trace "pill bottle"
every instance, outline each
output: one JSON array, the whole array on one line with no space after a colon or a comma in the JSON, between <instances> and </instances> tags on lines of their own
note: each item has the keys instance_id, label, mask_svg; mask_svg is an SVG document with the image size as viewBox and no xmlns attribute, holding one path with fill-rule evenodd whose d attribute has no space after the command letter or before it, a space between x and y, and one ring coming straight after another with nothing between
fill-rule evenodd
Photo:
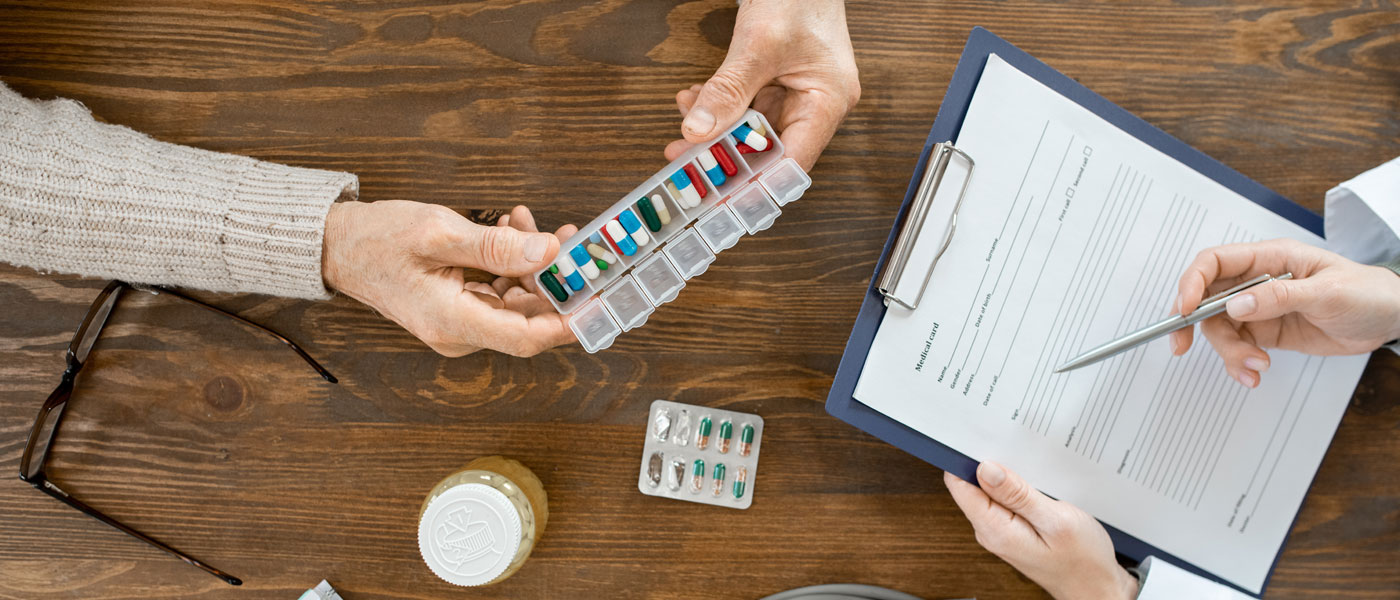
<instances>
[{"instance_id":1,"label":"pill bottle","mask_svg":"<svg viewBox=\"0 0 1400 600\"><path fill-rule=\"evenodd\" d=\"M446 477L431 490L421 507L418 534L420 553L432 572L445 581L460 586L477 586L494 584L509 577L525 562L545 528L548 518L547 497L540 480L527 468L517 461L497 456L474 459L461 470Z\"/></svg>"}]
</instances>

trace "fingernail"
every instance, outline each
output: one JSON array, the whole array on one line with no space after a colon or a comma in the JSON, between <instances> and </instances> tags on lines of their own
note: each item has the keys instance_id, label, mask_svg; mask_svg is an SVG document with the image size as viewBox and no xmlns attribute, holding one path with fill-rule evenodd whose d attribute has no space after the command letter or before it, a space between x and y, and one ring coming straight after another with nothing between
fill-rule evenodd
<instances>
[{"instance_id":1,"label":"fingernail","mask_svg":"<svg viewBox=\"0 0 1400 600\"><path fill-rule=\"evenodd\" d=\"M1180 343L1176 335L1172 335L1169 337L1171 350L1173 355L1179 354L1180 347Z\"/></svg>"},{"instance_id":2,"label":"fingernail","mask_svg":"<svg viewBox=\"0 0 1400 600\"><path fill-rule=\"evenodd\" d=\"M548 234L531 235L524 245L524 255L526 260L530 262L536 262L542 260L549 245L549 238Z\"/></svg>"},{"instance_id":3,"label":"fingernail","mask_svg":"<svg viewBox=\"0 0 1400 600\"><path fill-rule=\"evenodd\" d=\"M1243 363L1247 368L1261 373L1266 371L1269 367L1269 362L1263 359L1256 357L1249 357L1244 359Z\"/></svg>"},{"instance_id":4,"label":"fingernail","mask_svg":"<svg viewBox=\"0 0 1400 600\"><path fill-rule=\"evenodd\" d=\"M715 119L714 115L704 108L699 106L694 106L685 117L683 123L683 127L691 133L702 135L710 133L715 124Z\"/></svg>"},{"instance_id":5,"label":"fingernail","mask_svg":"<svg viewBox=\"0 0 1400 600\"><path fill-rule=\"evenodd\" d=\"M1179 314L1181 313L1182 300L1180 295L1178 295L1175 301L1173 311Z\"/></svg>"},{"instance_id":6,"label":"fingernail","mask_svg":"<svg viewBox=\"0 0 1400 600\"><path fill-rule=\"evenodd\" d=\"M1245 317L1256 311L1257 307L1257 301L1254 295L1249 293L1245 293L1237 296L1226 302L1227 313L1232 317Z\"/></svg>"},{"instance_id":7,"label":"fingernail","mask_svg":"<svg viewBox=\"0 0 1400 600\"><path fill-rule=\"evenodd\" d=\"M1235 375L1236 380L1247 388L1254 388L1254 380L1253 376L1247 373L1242 372Z\"/></svg>"},{"instance_id":8,"label":"fingernail","mask_svg":"<svg viewBox=\"0 0 1400 600\"><path fill-rule=\"evenodd\" d=\"M981 478L988 484L994 487L999 485L1005 481L1006 477L1005 471L998 465L994 463L987 463L985 462L981 464Z\"/></svg>"}]
</instances>

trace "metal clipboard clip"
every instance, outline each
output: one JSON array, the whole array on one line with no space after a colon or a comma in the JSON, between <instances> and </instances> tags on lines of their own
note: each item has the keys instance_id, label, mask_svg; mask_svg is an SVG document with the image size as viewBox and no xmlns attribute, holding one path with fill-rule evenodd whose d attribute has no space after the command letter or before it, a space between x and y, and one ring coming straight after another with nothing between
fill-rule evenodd
<instances>
[{"instance_id":1,"label":"metal clipboard clip","mask_svg":"<svg viewBox=\"0 0 1400 600\"><path fill-rule=\"evenodd\" d=\"M886 307L893 303L913 311L920 301L935 266L950 244L956 227L957 216L966 194L975 165L972 158L948 141L934 145L922 180L911 205L908 216L896 239L888 261L878 281L877 289L883 296ZM959 157L967 162L967 173L949 217L946 233L930 259L929 252L915 253L928 217L953 156ZM920 279L906 281L906 274Z\"/></svg>"}]
</instances>

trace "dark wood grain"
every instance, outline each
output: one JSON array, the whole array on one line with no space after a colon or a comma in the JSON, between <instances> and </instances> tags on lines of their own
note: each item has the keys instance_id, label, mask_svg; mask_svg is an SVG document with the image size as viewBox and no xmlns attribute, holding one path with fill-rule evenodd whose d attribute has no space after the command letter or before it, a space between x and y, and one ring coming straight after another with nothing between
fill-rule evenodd
<instances>
[{"instance_id":1,"label":"dark wood grain","mask_svg":"<svg viewBox=\"0 0 1400 600\"><path fill-rule=\"evenodd\" d=\"M290 598L327 577L351 600L427 598L752 598L799 585L850 580L882 584L928 597L1034 598L1044 593L977 545L933 468L825 415L822 405L865 286L969 28L983 24L1134 113L1316 211L1328 187L1400 153L1400 9L1394 2L1182 0L1178 2L852 2L848 11L865 95L812 174L815 185L773 228L731 250L641 329L598 356L567 347L527 360L486 353L445 360L366 308L344 298L321 304L253 296L211 297L216 303L293 336L342 379L325 385L284 349L167 299L138 296L123 304L82 379L53 464L54 477L104 511L247 580L233 589L113 532L6 476L0 480L0 598ZM170 141L305 166L357 172L366 199L410 198L474 211L529 204L546 227L585 221L663 164L659 151L679 133L673 93L708 76L724 57L735 3L650 0L203 2L65 2L0 2L0 79L27 96L78 98L102 118ZM1396 598L1400 585L1400 359L1384 352L1374 356L1309 495L1271 586L1272 598ZM414 535L418 505L434 482L475 457L496 452L520 459L542 476L551 500L549 529L528 565L502 586L464 592L439 583L419 561ZM633 485L647 406L656 397L754 412L768 419L763 471L752 510L735 513L641 496ZM101 283L0 266L0 466L12 473L34 412L62 372L62 349Z\"/></svg>"}]
</instances>

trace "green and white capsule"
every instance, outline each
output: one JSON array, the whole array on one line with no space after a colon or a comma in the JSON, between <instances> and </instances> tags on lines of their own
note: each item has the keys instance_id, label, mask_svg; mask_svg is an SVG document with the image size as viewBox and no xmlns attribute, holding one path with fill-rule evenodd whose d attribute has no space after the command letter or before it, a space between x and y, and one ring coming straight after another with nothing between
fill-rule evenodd
<instances>
[{"instance_id":1,"label":"green and white capsule","mask_svg":"<svg viewBox=\"0 0 1400 600\"><path fill-rule=\"evenodd\" d=\"M752 448L752 443L754 438L755 430L751 424L745 424L741 430L740 439L738 446L738 455L742 457L746 457L750 455Z\"/></svg>"},{"instance_id":2,"label":"green and white capsule","mask_svg":"<svg viewBox=\"0 0 1400 600\"><path fill-rule=\"evenodd\" d=\"M736 478L733 487L733 496L736 501L740 500L744 497L747 477L747 468L741 466L736 473Z\"/></svg>"},{"instance_id":3,"label":"green and white capsule","mask_svg":"<svg viewBox=\"0 0 1400 600\"><path fill-rule=\"evenodd\" d=\"M718 497L722 495L725 483L726 473L726 466L722 463L717 463L714 468L713 473L713 483L712 490L713 496Z\"/></svg>"},{"instance_id":4,"label":"green and white capsule","mask_svg":"<svg viewBox=\"0 0 1400 600\"><path fill-rule=\"evenodd\" d=\"M705 463L703 459L696 459L693 464L691 487L693 493L698 493L702 490L705 471Z\"/></svg>"},{"instance_id":5,"label":"green and white capsule","mask_svg":"<svg viewBox=\"0 0 1400 600\"><path fill-rule=\"evenodd\" d=\"M698 427L696 447L699 451L707 449L710 441L712 422L710 416L706 416L701 419Z\"/></svg>"},{"instance_id":6,"label":"green and white capsule","mask_svg":"<svg viewBox=\"0 0 1400 600\"><path fill-rule=\"evenodd\" d=\"M716 446L720 454L725 454L729 451L733 434L732 429L733 429L731 421L726 420L720 423L719 434L719 440Z\"/></svg>"}]
</instances>

